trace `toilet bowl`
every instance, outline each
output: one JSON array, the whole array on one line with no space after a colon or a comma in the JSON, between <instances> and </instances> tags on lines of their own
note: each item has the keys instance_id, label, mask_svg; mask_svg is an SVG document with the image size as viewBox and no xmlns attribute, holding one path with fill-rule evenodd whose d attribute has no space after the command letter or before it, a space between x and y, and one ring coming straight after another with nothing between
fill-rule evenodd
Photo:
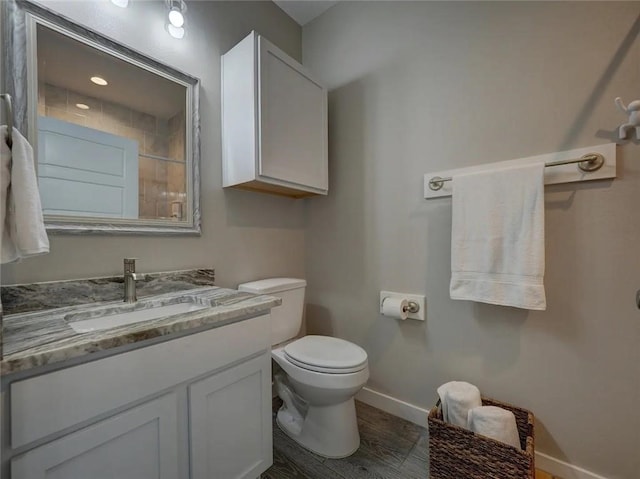
<instances>
[{"instance_id":1,"label":"toilet bowl","mask_svg":"<svg viewBox=\"0 0 640 479\"><path fill-rule=\"evenodd\" d=\"M277 425L294 440L307 449L321 456L332 458L342 458L351 455L358 449L360 442L354 400L354 396L366 383L369 377L369 372L365 351L353 344L340 339L323 336L307 336L286 345L272 350L272 357L287 375L287 379L293 390L306 405L306 411L296 411L302 423L297 425L281 420L283 415L279 411ZM357 361L344 361L341 367L330 368L322 360L322 356L317 360L310 360L306 363L291 354L291 346L304 353L312 342L324 345L332 342L334 347L325 352L335 352L336 345L352 350L355 356L360 356ZM295 404L285 403L284 408L296 408Z\"/></svg>"},{"instance_id":2,"label":"toilet bowl","mask_svg":"<svg viewBox=\"0 0 640 479\"><path fill-rule=\"evenodd\" d=\"M360 442L354 400L355 395L366 383L369 377L367 354L362 348L346 340L325 336L310 335L297 339L292 339L298 334L302 320L305 281L291 278L272 278L239 285L240 291L277 296L282 299L282 305L271 310L272 331L272 357L286 376L276 381L278 392L284 403L277 416L277 423L280 429L303 447L319 455L330 458L342 458L351 455L358 449Z\"/></svg>"}]
</instances>

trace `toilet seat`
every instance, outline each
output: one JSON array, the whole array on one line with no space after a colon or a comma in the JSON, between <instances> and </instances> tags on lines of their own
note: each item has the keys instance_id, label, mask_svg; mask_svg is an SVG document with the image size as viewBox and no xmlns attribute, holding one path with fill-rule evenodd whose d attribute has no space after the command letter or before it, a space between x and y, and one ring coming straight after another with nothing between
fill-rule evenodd
<instances>
[{"instance_id":1,"label":"toilet seat","mask_svg":"<svg viewBox=\"0 0 640 479\"><path fill-rule=\"evenodd\" d=\"M309 335L288 344L282 349L287 360L298 367L312 371L331 374L346 374L360 371L367 367L367 353L360 347L342 339L325 336Z\"/></svg>"}]
</instances>

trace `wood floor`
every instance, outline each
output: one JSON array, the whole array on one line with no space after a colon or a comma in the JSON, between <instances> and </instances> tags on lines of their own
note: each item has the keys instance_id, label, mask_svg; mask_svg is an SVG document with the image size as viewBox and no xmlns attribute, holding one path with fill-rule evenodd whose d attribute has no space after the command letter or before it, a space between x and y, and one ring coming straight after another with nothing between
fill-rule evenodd
<instances>
[{"instance_id":1,"label":"wood floor","mask_svg":"<svg viewBox=\"0 0 640 479\"><path fill-rule=\"evenodd\" d=\"M427 430L414 424L357 401L356 405L361 442L360 447L356 453L347 458L338 460L326 459L305 450L283 433L275 422L275 413L282 403L277 397L274 401L273 443L274 449L274 464L261 477L265 479L428 479L428 437ZM536 479L559 479L541 471L536 471Z\"/></svg>"},{"instance_id":2,"label":"wood floor","mask_svg":"<svg viewBox=\"0 0 640 479\"><path fill-rule=\"evenodd\" d=\"M262 475L263 479L404 479L428 479L428 439L427 430L418 426L360 402L356 402L361 443L359 450L348 458L336 460L323 458L303 449L281 431L274 421L274 465Z\"/></svg>"}]
</instances>

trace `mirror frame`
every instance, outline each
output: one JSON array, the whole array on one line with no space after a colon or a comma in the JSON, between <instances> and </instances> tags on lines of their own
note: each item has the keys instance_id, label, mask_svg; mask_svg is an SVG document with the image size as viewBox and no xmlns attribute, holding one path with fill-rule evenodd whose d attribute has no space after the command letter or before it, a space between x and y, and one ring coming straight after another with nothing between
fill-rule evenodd
<instances>
[{"instance_id":1,"label":"mirror frame","mask_svg":"<svg viewBox=\"0 0 640 479\"><path fill-rule=\"evenodd\" d=\"M14 127L25 133L32 145L37 145L37 75L36 26L40 24L111 55L180 84L186 87L185 135L187 214L187 221L143 219L122 219L91 217L84 218L49 215L44 216L47 233L78 234L183 235L201 235L200 190L200 148L199 79L177 70L79 24L44 7L25 0L2 0L1 4L3 80L6 89L14 98Z\"/></svg>"}]
</instances>

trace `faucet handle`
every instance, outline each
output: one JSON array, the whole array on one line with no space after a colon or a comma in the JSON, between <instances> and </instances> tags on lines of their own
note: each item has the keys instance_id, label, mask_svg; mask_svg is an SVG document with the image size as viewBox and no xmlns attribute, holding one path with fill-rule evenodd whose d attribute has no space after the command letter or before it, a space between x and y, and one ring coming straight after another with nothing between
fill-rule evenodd
<instances>
[{"instance_id":1,"label":"faucet handle","mask_svg":"<svg viewBox=\"0 0 640 479\"><path fill-rule=\"evenodd\" d=\"M127 273L135 273L136 260L139 258L124 258L123 262L124 264L124 272Z\"/></svg>"}]
</instances>

